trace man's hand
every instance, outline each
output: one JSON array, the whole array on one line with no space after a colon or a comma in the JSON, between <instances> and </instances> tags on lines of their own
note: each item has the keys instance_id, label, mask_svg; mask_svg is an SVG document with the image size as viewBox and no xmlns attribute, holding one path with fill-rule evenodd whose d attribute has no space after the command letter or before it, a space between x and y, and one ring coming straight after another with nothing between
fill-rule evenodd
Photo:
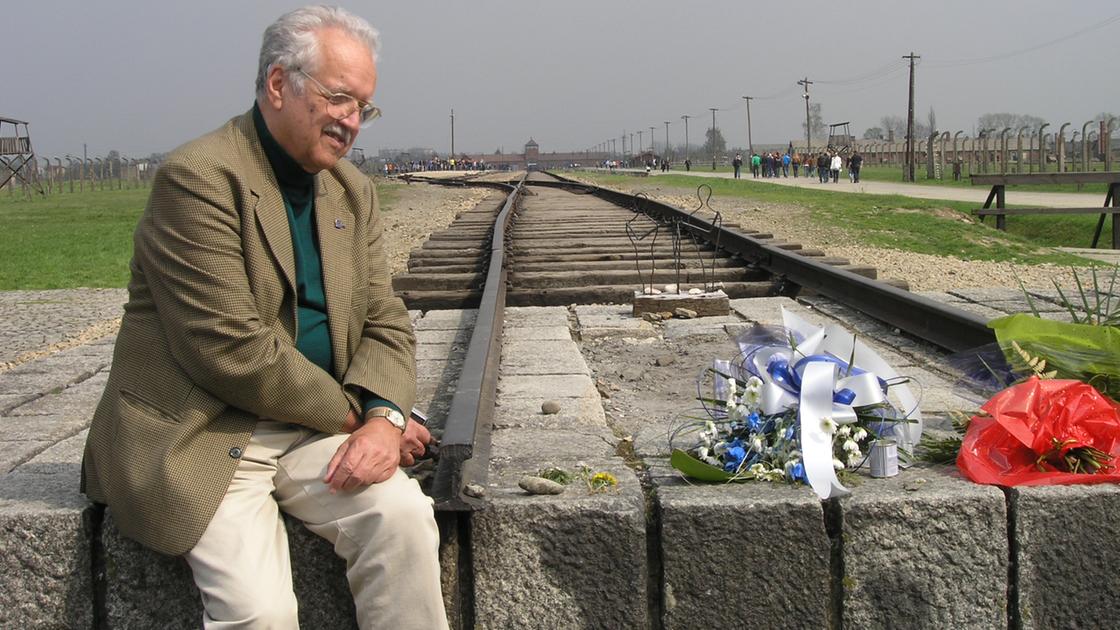
<instances>
[{"instance_id":1,"label":"man's hand","mask_svg":"<svg viewBox=\"0 0 1120 630\"><path fill-rule=\"evenodd\" d=\"M431 440L431 435L427 428L423 425L410 418L407 423L405 431L401 438L400 449L400 463L404 466L410 466L414 464L417 457L420 457L425 451L427 445Z\"/></svg>"},{"instance_id":2,"label":"man's hand","mask_svg":"<svg viewBox=\"0 0 1120 630\"><path fill-rule=\"evenodd\" d=\"M340 446L330 461L323 481L330 486L330 491L334 493L340 490L349 491L359 487L381 482L386 480L394 474L401 460L402 436L400 431L384 418L374 418L351 433L349 437Z\"/></svg>"}]
</instances>

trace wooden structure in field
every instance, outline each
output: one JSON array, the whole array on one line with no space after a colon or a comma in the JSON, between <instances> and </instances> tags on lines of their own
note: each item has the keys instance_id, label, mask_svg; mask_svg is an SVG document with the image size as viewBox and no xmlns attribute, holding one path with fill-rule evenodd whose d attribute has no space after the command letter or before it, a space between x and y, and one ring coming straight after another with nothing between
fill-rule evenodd
<instances>
[{"instance_id":1,"label":"wooden structure in field","mask_svg":"<svg viewBox=\"0 0 1120 630\"><path fill-rule=\"evenodd\" d=\"M13 180L20 182L28 188L35 187L42 193L42 189L37 177L34 165L35 156L33 151L27 122L4 117L0 117L0 189L10 183L14 184Z\"/></svg>"}]
</instances>

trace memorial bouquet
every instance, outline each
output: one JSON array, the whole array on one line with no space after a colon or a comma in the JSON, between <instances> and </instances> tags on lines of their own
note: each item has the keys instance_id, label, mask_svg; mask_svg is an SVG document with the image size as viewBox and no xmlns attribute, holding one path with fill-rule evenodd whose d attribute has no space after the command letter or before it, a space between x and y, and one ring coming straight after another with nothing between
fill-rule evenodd
<instances>
[{"instance_id":1,"label":"memorial bouquet","mask_svg":"<svg viewBox=\"0 0 1120 630\"><path fill-rule=\"evenodd\" d=\"M1094 270L1092 301L1076 275L1081 300L1069 300L1058 287L1059 294L1069 307L1071 322L1051 321L1034 314L1019 314L991 321L998 347L970 352L956 360L965 373L961 391L970 390L991 397L961 427L965 436L930 443L932 453L954 456L958 467L966 477L978 483L1008 486L1116 482L1120 479L1120 408L1114 400L1120 392L1120 331L1112 295L1117 273L1104 291Z\"/></svg>"},{"instance_id":2,"label":"memorial bouquet","mask_svg":"<svg viewBox=\"0 0 1120 630\"><path fill-rule=\"evenodd\" d=\"M922 427L917 401L902 377L868 347L839 326L817 327L782 309L784 327L755 326L736 340L741 351L737 361L718 361L698 379L698 396L705 415L689 418L670 432L671 464L689 478L706 481L733 481L762 480L809 484L822 499L847 493L836 473L864 466L873 449L897 448L904 457L920 438Z\"/></svg>"}]
</instances>

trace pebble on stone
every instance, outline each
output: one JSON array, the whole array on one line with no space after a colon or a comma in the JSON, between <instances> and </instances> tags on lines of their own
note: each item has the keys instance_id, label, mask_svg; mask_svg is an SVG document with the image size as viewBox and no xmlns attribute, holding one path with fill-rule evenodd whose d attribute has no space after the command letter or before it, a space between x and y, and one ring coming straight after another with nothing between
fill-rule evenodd
<instances>
[{"instance_id":1,"label":"pebble on stone","mask_svg":"<svg viewBox=\"0 0 1120 630\"><path fill-rule=\"evenodd\" d=\"M649 322L657 322L661 321L661 315L658 313L648 312L642 313L642 319Z\"/></svg>"},{"instance_id":2,"label":"pebble on stone","mask_svg":"<svg viewBox=\"0 0 1120 630\"><path fill-rule=\"evenodd\" d=\"M697 311L681 307L677 307L679 308L674 309L673 314L675 316L684 319L692 319L697 317Z\"/></svg>"},{"instance_id":3,"label":"pebble on stone","mask_svg":"<svg viewBox=\"0 0 1120 630\"><path fill-rule=\"evenodd\" d=\"M463 491L465 495L475 498L483 498L485 495L485 489L483 486L476 484L468 484L464 487Z\"/></svg>"},{"instance_id":4,"label":"pebble on stone","mask_svg":"<svg viewBox=\"0 0 1120 630\"><path fill-rule=\"evenodd\" d=\"M671 365L675 362L675 356L671 355L666 355L655 358L654 364L659 367L665 367Z\"/></svg>"},{"instance_id":5,"label":"pebble on stone","mask_svg":"<svg viewBox=\"0 0 1120 630\"><path fill-rule=\"evenodd\" d=\"M521 478L518 483L520 488L533 495L557 495L564 492L565 487L560 483L541 477L526 475Z\"/></svg>"},{"instance_id":6,"label":"pebble on stone","mask_svg":"<svg viewBox=\"0 0 1120 630\"><path fill-rule=\"evenodd\" d=\"M553 415L559 413L561 409L559 402L553 400L549 400L544 402L541 407L542 413L546 415Z\"/></svg>"}]
</instances>

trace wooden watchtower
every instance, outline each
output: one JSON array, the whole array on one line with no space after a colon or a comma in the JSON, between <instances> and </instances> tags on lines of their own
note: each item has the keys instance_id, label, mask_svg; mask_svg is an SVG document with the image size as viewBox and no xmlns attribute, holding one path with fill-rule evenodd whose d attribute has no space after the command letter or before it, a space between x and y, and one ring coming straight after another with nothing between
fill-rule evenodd
<instances>
[{"instance_id":1,"label":"wooden watchtower","mask_svg":"<svg viewBox=\"0 0 1120 630\"><path fill-rule=\"evenodd\" d=\"M0 190L14 179L22 184L29 190L33 187L42 195L43 190L35 169L35 156L32 146L27 122L4 117L0 117Z\"/></svg>"}]
</instances>

